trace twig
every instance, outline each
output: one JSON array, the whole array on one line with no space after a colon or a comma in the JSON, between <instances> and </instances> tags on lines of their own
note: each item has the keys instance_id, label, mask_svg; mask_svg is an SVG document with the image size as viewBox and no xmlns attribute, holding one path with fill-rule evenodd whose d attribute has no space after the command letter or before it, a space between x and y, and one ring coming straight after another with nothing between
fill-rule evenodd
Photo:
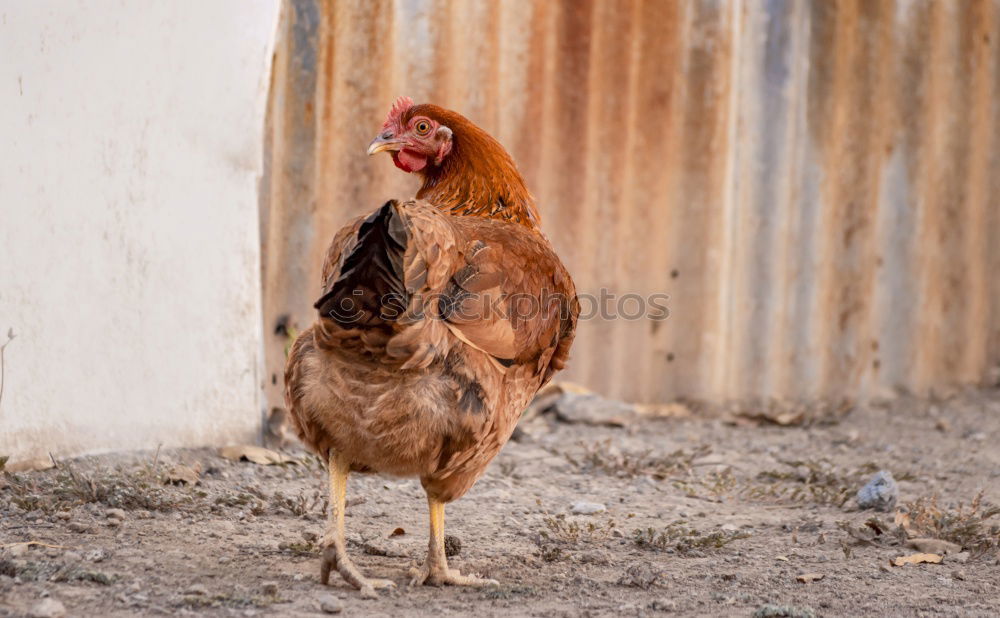
<instances>
[{"instance_id":1,"label":"twig","mask_svg":"<svg viewBox=\"0 0 1000 618\"><path fill-rule=\"evenodd\" d=\"M26 542L17 542L0 545L0 548L6 548L18 546L34 546L57 549L73 549L66 546L49 544L39 541L28 541Z\"/></svg>"},{"instance_id":2,"label":"twig","mask_svg":"<svg viewBox=\"0 0 1000 618\"><path fill-rule=\"evenodd\" d=\"M15 337L13 330L13 328L9 328L7 335L8 339L3 345L0 345L0 403L2 403L3 393L4 389L5 375L4 358L3 354L6 347Z\"/></svg>"}]
</instances>

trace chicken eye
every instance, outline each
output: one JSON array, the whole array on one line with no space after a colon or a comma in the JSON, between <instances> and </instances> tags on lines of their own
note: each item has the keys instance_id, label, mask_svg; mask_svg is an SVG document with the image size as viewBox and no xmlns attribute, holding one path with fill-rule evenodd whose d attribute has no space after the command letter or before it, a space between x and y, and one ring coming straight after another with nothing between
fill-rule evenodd
<instances>
[{"instance_id":1,"label":"chicken eye","mask_svg":"<svg viewBox=\"0 0 1000 618\"><path fill-rule=\"evenodd\" d=\"M417 122L415 126L415 130L418 135L425 135L430 132L431 127L430 123L426 120L422 120Z\"/></svg>"}]
</instances>

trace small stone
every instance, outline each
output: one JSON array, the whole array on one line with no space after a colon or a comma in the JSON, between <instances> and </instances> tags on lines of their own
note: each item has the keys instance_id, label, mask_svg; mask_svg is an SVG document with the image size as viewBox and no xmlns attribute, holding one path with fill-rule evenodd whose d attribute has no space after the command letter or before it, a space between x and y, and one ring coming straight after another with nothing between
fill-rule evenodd
<instances>
[{"instance_id":1,"label":"small stone","mask_svg":"<svg viewBox=\"0 0 1000 618\"><path fill-rule=\"evenodd\" d=\"M661 612L672 612L676 610L677 604L673 599L664 598L653 601L650 605L650 609Z\"/></svg>"},{"instance_id":2,"label":"small stone","mask_svg":"<svg viewBox=\"0 0 1000 618\"><path fill-rule=\"evenodd\" d=\"M444 541L446 557L452 557L460 554L462 547L461 541L458 537L451 535L446 535Z\"/></svg>"},{"instance_id":3,"label":"small stone","mask_svg":"<svg viewBox=\"0 0 1000 618\"><path fill-rule=\"evenodd\" d=\"M328 594L320 597L319 602L321 610L326 613L335 614L342 612L344 607L343 602L337 597Z\"/></svg>"},{"instance_id":4,"label":"small stone","mask_svg":"<svg viewBox=\"0 0 1000 618\"><path fill-rule=\"evenodd\" d=\"M84 558L91 562L97 563L101 562L109 557L109 553L103 549L96 549L90 551L85 554Z\"/></svg>"},{"instance_id":5,"label":"small stone","mask_svg":"<svg viewBox=\"0 0 1000 618\"><path fill-rule=\"evenodd\" d=\"M605 504L580 501L573 504L571 508L571 514L588 515L606 512L606 508Z\"/></svg>"},{"instance_id":6,"label":"small stone","mask_svg":"<svg viewBox=\"0 0 1000 618\"><path fill-rule=\"evenodd\" d=\"M873 476L865 486L857 492L856 500L860 509L873 509L884 512L890 512L895 505L899 494L898 487L891 473L886 470L881 470Z\"/></svg>"},{"instance_id":7,"label":"small stone","mask_svg":"<svg viewBox=\"0 0 1000 618\"><path fill-rule=\"evenodd\" d=\"M204 596L208 595L208 589L203 585L199 584L195 584L190 586L185 590L184 594L189 595L200 596Z\"/></svg>"},{"instance_id":8,"label":"small stone","mask_svg":"<svg viewBox=\"0 0 1000 618\"><path fill-rule=\"evenodd\" d=\"M269 596L277 596L279 589L279 584L275 581L264 581L261 586L261 590L262 594Z\"/></svg>"},{"instance_id":9,"label":"small stone","mask_svg":"<svg viewBox=\"0 0 1000 618\"><path fill-rule=\"evenodd\" d=\"M962 551L954 554L947 557L947 562L952 563L952 562L962 564L966 563L970 557L970 552L966 551Z\"/></svg>"},{"instance_id":10,"label":"small stone","mask_svg":"<svg viewBox=\"0 0 1000 618\"><path fill-rule=\"evenodd\" d=\"M304 580L305 576L301 573L297 573L293 575L292 579L296 582L300 582Z\"/></svg>"},{"instance_id":11,"label":"small stone","mask_svg":"<svg viewBox=\"0 0 1000 618\"><path fill-rule=\"evenodd\" d=\"M105 513L106 517L110 519L124 520L126 518L126 514L124 510L117 508L110 508Z\"/></svg>"},{"instance_id":12,"label":"small stone","mask_svg":"<svg viewBox=\"0 0 1000 618\"><path fill-rule=\"evenodd\" d=\"M68 523L67 528L71 531L77 533L84 533L89 531L90 529L88 525L82 522L76 521Z\"/></svg>"},{"instance_id":13,"label":"small stone","mask_svg":"<svg viewBox=\"0 0 1000 618\"><path fill-rule=\"evenodd\" d=\"M50 598L45 598L33 606L29 612L29 616L33 618L59 618L66 615L66 608L60 601Z\"/></svg>"},{"instance_id":14,"label":"small stone","mask_svg":"<svg viewBox=\"0 0 1000 618\"><path fill-rule=\"evenodd\" d=\"M116 519L109 519L105 522L108 527L115 528L119 527L123 524L122 520Z\"/></svg>"},{"instance_id":15,"label":"small stone","mask_svg":"<svg viewBox=\"0 0 1000 618\"><path fill-rule=\"evenodd\" d=\"M314 543L318 540L318 536L315 532L309 531L302 531L302 537L305 541L310 543Z\"/></svg>"},{"instance_id":16,"label":"small stone","mask_svg":"<svg viewBox=\"0 0 1000 618\"><path fill-rule=\"evenodd\" d=\"M953 578L961 581L965 581L966 579L966 575L964 571L960 570L957 570L952 572L952 576Z\"/></svg>"},{"instance_id":17,"label":"small stone","mask_svg":"<svg viewBox=\"0 0 1000 618\"><path fill-rule=\"evenodd\" d=\"M729 523L725 524L724 524L719 528L723 531L728 532L735 532L739 529L736 525Z\"/></svg>"}]
</instances>

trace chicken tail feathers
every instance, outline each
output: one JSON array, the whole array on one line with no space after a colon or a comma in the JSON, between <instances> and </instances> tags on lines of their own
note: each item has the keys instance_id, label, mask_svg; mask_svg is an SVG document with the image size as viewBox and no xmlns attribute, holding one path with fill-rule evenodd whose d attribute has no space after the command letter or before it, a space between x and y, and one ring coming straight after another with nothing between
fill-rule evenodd
<instances>
[{"instance_id":1,"label":"chicken tail feathers","mask_svg":"<svg viewBox=\"0 0 1000 618\"><path fill-rule=\"evenodd\" d=\"M338 276L326 293L314 305L322 318L331 319L344 329L371 328L392 322L404 312L409 302L409 294L404 284L404 255L410 238L396 201L390 200L363 222L357 232L356 243L344 259Z\"/></svg>"}]
</instances>

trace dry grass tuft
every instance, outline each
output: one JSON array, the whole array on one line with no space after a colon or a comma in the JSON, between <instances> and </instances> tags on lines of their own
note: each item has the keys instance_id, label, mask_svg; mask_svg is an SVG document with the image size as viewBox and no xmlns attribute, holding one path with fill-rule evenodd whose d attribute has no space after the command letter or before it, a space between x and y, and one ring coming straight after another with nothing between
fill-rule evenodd
<instances>
[{"instance_id":1,"label":"dry grass tuft","mask_svg":"<svg viewBox=\"0 0 1000 618\"><path fill-rule=\"evenodd\" d=\"M62 462L56 470L41 474L13 474L4 472L6 484L6 502L25 511L38 511L48 514L69 509L78 505L92 503L128 510L170 511L193 502L193 497L187 492L164 489L160 480L147 469L132 471L115 470L92 476L78 471L68 464Z\"/></svg>"},{"instance_id":2,"label":"dry grass tuft","mask_svg":"<svg viewBox=\"0 0 1000 618\"><path fill-rule=\"evenodd\" d=\"M997 552L1000 547L1000 522L990 520L1000 515L1000 506L993 505L984 501L984 494L981 490L968 505L960 503L954 508L943 508L939 506L937 496L923 497L905 505L905 511L909 518L907 529L912 536L923 536L950 541L977 555Z\"/></svg>"},{"instance_id":3,"label":"dry grass tuft","mask_svg":"<svg viewBox=\"0 0 1000 618\"><path fill-rule=\"evenodd\" d=\"M720 549L736 540L747 538L749 534L741 532L733 532L718 530L706 533L700 532L690 527L686 522L676 521L658 531L653 528L637 529L633 536L636 545L645 549L659 550L686 555L708 552Z\"/></svg>"},{"instance_id":4,"label":"dry grass tuft","mask_svg":"<svg viewBox=\"0 0 1000 618\"><path fill-rule=\"evenodd\" d=\"M556 562L566 557L566 550L585 544L594 544L606 542L616 528L616 522L609 518L603 522L585 521L569 518L564 514L553 515L543 510L543 523L545 527L537 533L534 540L539 549L539 555L545 562Z\"/></svg>"},{"instance_id":5,"label":"dry grass tuft","mask_svg":"<svg viewBox=\"0 0 1000 618\"><path fill-rule=\"evenodd\" d=\"M590 444L580 443L584 453L576 457L564 452L564 457L574 466L585 472L599 471L609 475L624 478L647 476L659 480L690 473L693 461L710 453L712 449L707 445L702 445L690 450L680 449L670 453L661 455L648 450L637 453L620 452L612 446L611 438Z\"/></svg>"},{"instance_id":6,"label":"dry grass tuft","mask_svg":"<svg viewBox=\"0 0 1000 618\"><path fill-rule=\"evenodd\" d=\"M702 477L685 480L673 480L673 485L687 496L717 501L737 489L738 481L730 467L720 471L713 471Z\"/></svg>"},{"instance_id":7,"label":"dry grass tuft","mask_svg":"<svg viewBox=\"0 0 1000 618\"><path fill-rule=\"evenodd\" d=\"M610 536L616 525L613 519L609 519L602 523L597 523L589 521L583 523L574 519L568 519L564 513L554 516L548 515L543 519L546 529L540 532L540 536L547 540L560 542L565 544L574 545L582 543L589 543L602 542Z\"/></svg>"}]
</instances>

